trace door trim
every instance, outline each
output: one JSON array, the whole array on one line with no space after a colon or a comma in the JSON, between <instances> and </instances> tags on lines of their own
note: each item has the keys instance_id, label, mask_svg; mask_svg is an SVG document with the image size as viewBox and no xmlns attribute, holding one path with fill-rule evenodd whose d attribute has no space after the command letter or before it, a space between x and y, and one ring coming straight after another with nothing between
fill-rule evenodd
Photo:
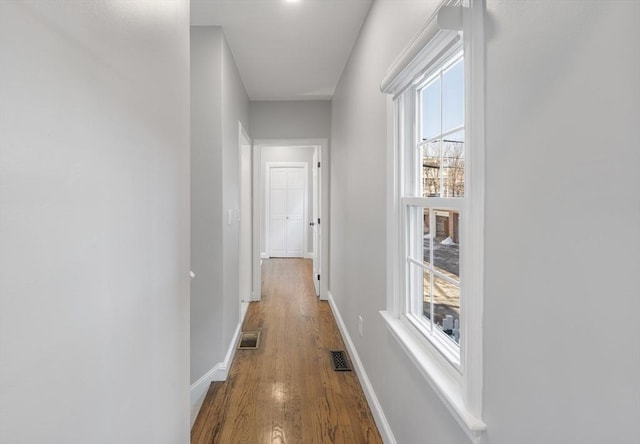
<instances>
[{"instance_id":1,"label":"door trim","mask_svg":"<svg viewBox=\"0 0 640 444\"><path fill-rule=\"evenodd\" d=\"M320 268L322 272L320 283L320 300L327 300L327 292L330 280L329 269L329 223L330 219L329 210L329 173L330 157L328 139L320 138L312 138L308 139L254 139L253 164L254 177L253 184L254 189L253 210L253 250L252 258L254 262L253 275L254 300L261 300L261 295L259 289L261 289L261 271L260 238L261 224L260 215L262 204L262 191L263 181L261 169L262 148L279 146L284 147L316 147L319 151L322 164L320 172L321 190L320 208L321 220L319 227L321 231L321 244L319 248L321 259Z\"/></svg>"},{"instance_id":2,"label":"door trim","mask_svg":"<svg viewBox=\"0 0 640 444\"><path fill-rule=\"evenodd\" d=\"M240 309L241 313L246 307L246 303L253 300L255 291L252 287L253 268L254 264L252 258L252 245L253 241L252 228L252 183L253 179L251 170L252 168L252 142L241 121L238 122L239 129L238 138L239 142L238 157L238 171L240 222L238 228L239 275L239 288ZM243 168L248 168L248 179L243 172ZM248 200L248 208L244 207ZM244 284L247 279L249 284Z\"/></svg>"}]
</instances>

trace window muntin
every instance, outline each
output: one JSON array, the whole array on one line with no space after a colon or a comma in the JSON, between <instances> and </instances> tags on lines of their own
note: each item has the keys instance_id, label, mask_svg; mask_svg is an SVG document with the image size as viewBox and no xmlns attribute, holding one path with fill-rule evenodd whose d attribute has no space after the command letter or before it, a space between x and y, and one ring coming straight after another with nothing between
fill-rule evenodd
<instances>
[{"instance_id":1,"label":"window muntin","mask_svg":"<svg viewBox=\"0 0 640 444\"><path fill-rule=\"evenodd\" d=\"M413 120L414 128L408 132L415 134L415 142L405 144L406 165L404 195L402 201L405 213L406 247L406 307L405 316L457 366L460 362L460 337L464 329L460 324L461 300L460 257L464 254L460 225L465 219L465 164L464 59L462 51L459 47L434 64L429 74L416 82L405 94L413 94L416 112L413 117L409 111L406 117ZM406 103L413 103L410 97Z\"/></svg>"}]
</instances>

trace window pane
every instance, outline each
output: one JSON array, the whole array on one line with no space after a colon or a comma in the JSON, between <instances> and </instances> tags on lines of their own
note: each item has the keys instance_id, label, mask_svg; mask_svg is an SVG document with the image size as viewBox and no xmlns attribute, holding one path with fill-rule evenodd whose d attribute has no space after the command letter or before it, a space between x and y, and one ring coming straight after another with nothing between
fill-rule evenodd
<instances>
[{"instance_id":1,"label":"window pane","mask_svg":"<svg viewBox=\"0 0 640 444\"><path fill-rule=\"evenodd\" d=\"M441 81L439 77L437 77L420 92L422 118L420 132L421 140L425 140L436 136L441 133Z\"/></svg>"},{"instance_id":2,"label":"window pane","mask_svg":"<svg viewBox=\"0 0 640 444\"><path fill-rule=\"evenodd\" d=\"M440 169L442 176L442 197L464 197L465 163L465 154L464 131L460 131L449 135L444 138L441 145L442 157L442 164Z\"/></svg>"},{"instance_id":3,"label":"window pane","mask_svg":"<svg viewBox=\"0 0 640 444\"><path fill-rule=\"evenodd\" d=\"M457 343L459 343L459 324L460 302L460 290L458 286L434 275L433 284L433 307L434 315L433 322L439 329L451 337Z\"/></svg>"},{"instance_id":4,"label":"window pane","mask_svg":"<svg viewBox=\"0 0 640 444\"><path fill-rule=\"evenodd\" d=\"M422 147L423 152L422 161L422 179L423 197L440 197L441 179L441 169L442 158L441 153L442 145L441 140L437 139L426 144Z\"/></svg>"},{"instance_id":5,"label":"window pane","mask_svg":"<svg viewBox=\"0 0 640 444\"><path fill-rule=\"evenodd\" d=\"M424 270L423 275L423 285L424 289L423 296L423 314L427 319L431 320L431 314L432 300L431 296L432 292L431 287L432 275L428 270Z\"/></svg>"},{"instance_id":6,"label":"window pane","mask_svg":"<svg viewBox=\"0 0 640 444\"><path fill-rule=\"evenodd\" d=\"M459 250L459 213L451 210L434 210L435 216L435 230L431 244L433 245L433 265L436 270L456 280L459 280L459 259L460 255Z\"/></svg>"},{"instance_id":7,"label":"window pane","mask_svg":"<svg viewBox=\"0 0 640 444\"><path fill-rule=\"evenodd\" d=\"M442 120L443 132L462 126L464 123L464 67L462 59L443 72L442 81Z\"/></svg>"}]
</instances>

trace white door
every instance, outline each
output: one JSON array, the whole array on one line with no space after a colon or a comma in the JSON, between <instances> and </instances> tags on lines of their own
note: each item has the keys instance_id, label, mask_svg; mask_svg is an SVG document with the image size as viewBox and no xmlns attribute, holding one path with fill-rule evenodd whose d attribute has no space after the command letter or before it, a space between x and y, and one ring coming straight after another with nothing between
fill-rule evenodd
<instances>
[{"instance_id":1,"label":"white door","mask_svg":"<svg viewBox=\"0 0 640 444\"><path fill-rule=\"evenodd\" d=\"M304 257L304 219L306 180L305 167L270 167L269 200L269 257Z\"/></svg>"},{"instance_id":2,"label":"white door","mask_svg":"<svg viewBox=\"0 0 640 444\"><path fill-rule=\"evenodd\" d=\"M320 201L319 196L320 189L319 158L318 148L316 148L313 155L312 172L312 216L309 224L311 228L312 235L313 267L313 279L316 295L319 295L319 283L318 276L320 276L320 263L319 235L320 229L319 225L321 221L320 219L319 204Z\"/></svg>"}]
</instances>

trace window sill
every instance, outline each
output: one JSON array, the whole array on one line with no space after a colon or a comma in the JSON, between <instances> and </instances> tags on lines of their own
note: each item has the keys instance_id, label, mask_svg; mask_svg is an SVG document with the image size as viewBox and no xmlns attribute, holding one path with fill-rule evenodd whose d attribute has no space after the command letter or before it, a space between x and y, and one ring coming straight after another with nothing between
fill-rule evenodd
<instances>
[{"instance_id":1,"label":"window sill","mask_svg":"<svg viewBox=\"0 0 640 444\"><path fill-rule=\"evenodd\" d=\"M474 443L478 441L482 433L486 428L485 423L471 412L465 404L463 386L460 375L452 365L444 360L437 350L416 332L414 327L407 321L396 317L387 311L381 311L380 313L385 321L386 325L392 336L396 339L413 362L465 432Z\"/></svg>"}]
</instances>

